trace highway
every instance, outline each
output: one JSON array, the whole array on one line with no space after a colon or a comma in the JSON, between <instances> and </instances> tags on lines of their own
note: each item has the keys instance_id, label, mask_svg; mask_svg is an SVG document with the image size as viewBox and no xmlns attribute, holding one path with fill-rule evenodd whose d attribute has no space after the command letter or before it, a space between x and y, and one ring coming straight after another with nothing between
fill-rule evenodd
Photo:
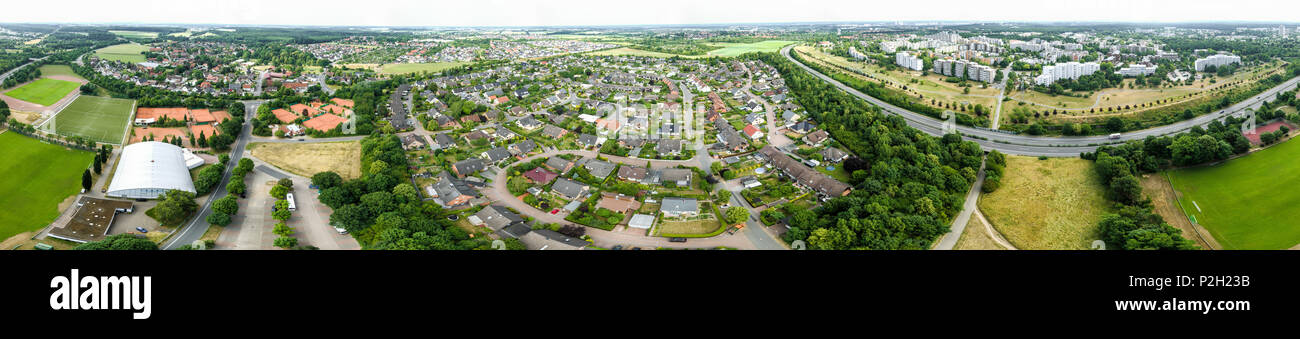
<instances>
[{"instance_id":1,"label":"highway","mask_svg":"<svg viewBox=\"0 0 1300 339\"><path fill-rule=\"evenodd\" d=\"M977 143L985 150L996 150L1009 154L1035 156L1074 157L1083 152L1091 152L1101 145L1144 139L1148 136L1161 136L1181 133L1197 126L1203 126L1232 114L1236 114L1247 108L1257 108L1264 102L1273 100L1278 93L1294 89L1300 81L1300 77L1295 77L1256 96L1233 105L1226 109L1217 111L1167 125L1136 131L1126 132L1117 139L1112 139L1107 136L1065 136L1055 137L1020 135L967 126L957 126L958 131L966 139ZM937 136L942 135L942 121L889 104L845 85L817 71L793 58L790 53L794 45L782 48L781 54L804 70L848 93L878 106L885 112L903 117L910 126L929 134Z\"/></svg>"}]
</instances>

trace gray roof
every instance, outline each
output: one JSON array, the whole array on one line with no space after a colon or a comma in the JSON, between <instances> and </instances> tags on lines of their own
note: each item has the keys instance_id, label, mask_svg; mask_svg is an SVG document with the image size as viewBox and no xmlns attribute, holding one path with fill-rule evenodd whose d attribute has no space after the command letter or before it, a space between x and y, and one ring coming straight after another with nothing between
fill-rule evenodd
<instances>
[{"instance_id":1,"label":"gray roof","mask_svg":"<svg viewBox=\"0 0 1300 339\"><path fill-rule=\"evenodd\" d=\"M556 138L562 137L568 131L564 129L553 125L546 125L543 129L542 134L549 137Z\"/></svg>"},{"instance_id":2,"label":"gray roof","mask_svg":"<svg viewBox=\"0 0 1300 339\"><path fill-rule=\"evenodd\" d=\"M523 219L518 215L501 206L492 205L484 208L477 213L474 214L490 228L494 230L499 230L511 224L523 222Z\"/></svg>"},{"instance_id":3,"label":"gray roof","mask_svg":"<svg viewBox=\"0 0 1300 339\"><path fill-rule=\"evenodd\" d=\"M472 197L478 197L478 192L474 190L462 181L452 177L449 173L445 171L439 174L440 180L433 185L435 191L438 195L438 198L443 201L451 201L460 196L465 195Z\"/></svg>"},{"instance_id":4,"label":"gray roof","mask_svg":"<svg viewBox=\"0 0 1300 339\"><path fill-rule=\"evenodd\" d=\"M449 136L445 133L439 133L434 136L435 143L444 148L454 146L455 144L454 139Z\"/></svg>"},{"instance_id":5,"label":"gray roof","mask_svg":"<svg viewBox=\"0 0 1300 339\"><path fill-rule=\"evenodd\" d=\"M498 162L507 158L511 156L511 154L506 148L502 147L496 147L484 152L484 156L489 162L494 163Z\"/></svg>"},{"instance_id":6,"label":"gray roof","mask_svg":"<svg viewBox=\"0 0 1300 339\"><path fill-rule=\"evenodd\" d=\"M690 212L693 213L698 213L699 208L697 199L683 198L665 198L662 200L661 211L668 213L672 213L677 214Z\"/></svg>"},{"instance_id":7,"label":"gray roof","mask_svg":"<svg viewBox=\"0 0 1300 339\"><path fill-rule=\"evenodd\" d=\"M673 168L662 170L661 175L661 181L668 182L677 182L688 181L691 179L693 172L688 169L680 169Z\"/></svg>"},{"instance_id":8,"label":"gray roof","mask_svg":"<svg viewBox=\"0 0 1300 339\"><path fill-rule=\"evenodd\" d=\"M546 166L550 167L555 170L560 171L565 171L571 164L571 162L565 159L558 157L549 157L545 163Z\"/></svg>"},{"instance_id":9,"label":"gray roof","mask_svg":"<svg viewBox=\"0 0 1300 339\"><path fill-rule=\"evenodd\" d=\"M480 158L473 158L458 162L453 165L458 174L465 175L469 175L476 172L480 171L486 168L485 162Z\"/></svg>"},{"instance_id":10,"label":"gray roof","mask_svg":"<svg viewBox=\"0 0 1300 339\"><path fill-rule=\"evenodd\" d=\"M682 140L674 139L666 139L664 140L660 140L656 147L656 152L666 154L677 153L682 150Z\"/></svg>"},{"instance_id":11,"label":"gray roof","mask_svg":"<svg viewBox=\"0 0 1300 339\"><path fill-rule=\"evenodd\" d=\"M534 230L524 235L520 238L529 250L580 250L592 244L591 243L581 239L569 237L554 231L543 229Z\"/></svg>"},{"instance_id":12,"label":"gray roof","mask_svg":"<svg viewBox=\"0 0 1300 339\"><path fill-rule=\"evenodd\" d=\"M575 199L580 197L588 188L586 185L564 178L559 178L551 186L552 191L557 193L570 199Z\"/></svg>"},{"instance_id":13,"label":"gray roof","mask_svg":"<svg viewBox=\"0 0 1300 339\"><path fill-rule=\"evenodd\" d=\"M602 179L607 178L614 170L616 166L611 163L594 159L591 159L585 163L584 166L592 176Z\"/></svg>"},{"instance_id":14,"label":"gray roof","mask_svg":"<svg viewBox=\"0 0 1300 339\"><path fill-rule=\"evenodd\" d=\"M511 145L510 144L510 149L520 155L526 154L536 149L536 144L531 140L524 140L524 141Z\"/></svg>"},{"instance_id":15,"label":"gray roof","mask_svg":"<svg viewBox=\"0 0 1300 339\"><path fill-rule=\"evenodd\" d=\"M823 155L823 159L829 161L837 161L842 159L848 156L846 152L834 147L827 147L820 153Z\"/></svg>"},{"instance_id":16,"label":"gray roof","mask_svg":"<svg viewBox=\"0 0 1300 339\"><path fill-rule=\"evenodd\" d=\"M597 142L598 138L594 135L583 133L578 138L578 142L585 146L595 146Z\"/></svg>"}]
</instances>

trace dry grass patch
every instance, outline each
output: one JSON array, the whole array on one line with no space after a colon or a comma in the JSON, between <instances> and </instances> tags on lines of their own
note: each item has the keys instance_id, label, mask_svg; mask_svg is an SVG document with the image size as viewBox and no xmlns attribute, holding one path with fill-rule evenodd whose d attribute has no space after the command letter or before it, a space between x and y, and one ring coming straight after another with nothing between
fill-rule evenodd
<instances>
[{"instance_id":1,"label":"dry grass patch","mask_svg":"<svg viewBox=\"0 0 1300 339\"><path fill-rule=\"evenodd\" d=\"M361 177L360 168L361 146L358 141L344 142L298 143L257 143L250 145L251 154L261 160L271 164L279 168L304 177L310 177L316 173L327 171L333 171L346 180Z\"/></svg>"},{"instance_id":2,"label":"dry grass patch","mask_svg":"<svg viewBox=\"0 0 1300 339\"><path fill-rule=\"evenodd\" d=\"M1007 156L1007 165L1001 188L980 198L979 207L993 225L1011 244L1020 249L1070 249L1087 250L1092 241L1100 238L1100 233L1097 225L1103 214L1113 212L1111 204L1105 197L1105 190L1090 161L1076 158L1055 158L1040 160L1031 157Z\"/></svg>"},{"instance_id":3,"label":"dry grass patch","mask_svg":"<svg viewBox=\"0 0 1300 339\"><path fill-rule=\"evenodd\" d=\"M956 250L1006 250L989 236L984 228L984 224L975 216L971 217L953 249Z\"/></svg>"}]
</instances>

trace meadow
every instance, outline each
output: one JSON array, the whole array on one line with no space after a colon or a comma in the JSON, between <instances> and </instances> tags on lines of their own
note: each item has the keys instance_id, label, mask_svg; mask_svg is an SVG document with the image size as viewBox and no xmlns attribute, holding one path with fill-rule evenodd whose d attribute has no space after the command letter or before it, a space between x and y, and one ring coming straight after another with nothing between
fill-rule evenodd
<instances>
[{"instance_id":1,"label":"meadow","mask_svg":"<svg viewBox=\"0 0 1300 339\"><path fill-rule=\"evenodd\" d=\"M256 143L248 145L250 152L255 157L279 168L304 177L310 177L318 172L333 171L346 180L361 177L360 169L361 147L359 142L355 141L344 142L298 143Z\"/></svg>"},{"instance_id":2,"label":"meadow","mask_svg":"<svg viewBox=\"0 0 1300 339\"><path fill-rule=\"evenodd\" d=\"M470 63L468 62L439 62L435 63L412 63L386 64L379 67L378 74L403 74L425 72L437 72Z\"/></svg>"},{"instance_id":3,"label":"meadow","mask_svg":"<svg viewBox=\"0 0 1300 339\"><path fill-rule=\"evenodd\" d=\"M95 55L101 59L133 63L143 62L147 59L141 53L148 50L149 47L136 43L115 45L99 49L95 51Z\"/></svg>"},{"instance_id":4,"label":"meadow","mask_svg":"<svg viewBox=\"0 0 1300 339\"><path fill-rule=\"evenodd\" d=\"M52 222L59 214L58 206L63 201L80 190L81 174L91 164L93 153L73 150L45 143L11 132L0 132L0 154L5 154L0 159L0 178L7 178L0 181L0 206L5 206L0 212L0 240L6 239L17 234L38 230Z\"/></svg>"},{"instance_id":5,"label":"meadow","mask_svg":"<svg viewBox=\"0 0 1300 339\"><path fill-rule=\"evenodd\" d=\"M1294 161L1300 154L1300 142L1286 142L1219 165L1174 170L1167 172L1170 182L1179 195L1178 203L1189 218L1207 229L1225 250L1250 249L1271 250L1292 248L1300 242L1300 221L1295 218L1296 206L1300 205L1300 191L1291 190L1300 184L1300 162Z\"/></svg>"},{"instance_id":6,"label":"meadow","mask_svg":"<svg viewBox=\"0 0 1300 339\"><path fill-rule=\"evenodd\" d=\"M1017 248L1028 250L1087 250L1093 240L1101 239L1098 224L1103 214L1114 212L1105 196L1105 190L1090 161L1077 158L1050 158L1042 161L1037 158L1007 155L1007 164L1000 188L993 193L983 194L977 205L995 229Z\"/></svg>"}]
</instances>

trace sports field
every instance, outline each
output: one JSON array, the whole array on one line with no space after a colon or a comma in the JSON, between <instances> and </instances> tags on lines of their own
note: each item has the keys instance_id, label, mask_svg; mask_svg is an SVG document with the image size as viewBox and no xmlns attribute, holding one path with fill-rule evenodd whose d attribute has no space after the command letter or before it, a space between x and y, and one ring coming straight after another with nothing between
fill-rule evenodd
<instances>
[{"instance_id":1,"label":"sports field","mask_svg":"<svg viewBox=\"0 0 1300 339\"><path fill-rule=\"evenodd\" d=\"M1258 249L1265 250L1288 249L1300 243L1300 219L1296 218L1296 206L1300 206L1300 169L1300 162L1295 160L1300 154L1300 142L1290 141L1216 166L1176 170L1168 173L1172 185L1179 194L1179 202L1183 211L1212 234L1225 249Z\"/></svg>"},{"instance_id":2,"label":"sports field","mask_svg":"<svg viewBox=\"0 0 1300 339\"><path fill-rule=\"evenodd\" d=\"M389 64L380 66L378 73L383 74L403 74L423 72L437 72L462 65L469 64L469 62L439 62L435 63L411 63Z\"/></svg>"},{"instance_id":3,"label":"sports field","mask_svg":"<svg viewBox=\"0 0 1300 339\"><path fill-rule=\"evenodd\" d=\"M55 65L44 65L39 68L40 73L44 77L59 76L63 76L79 78L81 77L73 71L70 66L66 65Z\"/></svg>"},{"instance_id":4,"label":"sports field","mask_svg":"<svg viewBox=\"0 0 1300 339\"><path fill-rule=\"evenodd\" d=\"M80 190L81 174L92 162L93 154L89 152L72 150L38 141L13 132L2 132L0 138L0 169L0 188L0 207L0 239L6 239L16 234L38 230L52 222L59 215L58 204Z\"/></svg>"},{"instance_id":5,"label":"sports field","mask_svg":"<svg viewBox=\"0 0 1300 339\"><path fill-rule=\"evenodd\" d=\"M745 53L754 52L775 52L779 50L783 47L796 42L794 41L771 40L752 43L719 43L709 45L722 48L708 52L708 56L734 57Z\"/></svg>"},{"instance_id":6,"label":"sports field","mask_svg":"<svg viewBox=\"0 0 1300 339\"><path fill-rule=\"evenodd\" d=\"M50 106L57 102L69 93L79 88L81 85L75 82L45 78L41 78L25 85L9 91L4 94L14 98L44 106Z\"/></svg>"},{"instance_id":7,"label":"sports field","mask_svg":"<svg viewBox=\"0 0 1300 339\"><path fill-rule=\"evenodd\" d=\"M121 144L127 123L132 117L133 100L82 95L57 115L54 122L57 133L63 135L72 135L85 137L102 143Z\"/></svg>"},{"instance_id":8,"label":"sports field","mask_svg":"<svg viewBox=\"0 0 1300 339\"><path fill-rule=\"evenodd\" d=\"M143 62L147 59L140 53L148 50L149 47L136 43L131 43L127 44L123 44L106 47L95 51L95 55L101 59L119 61L131 63Z\"/></svg>"}]
</instances>

